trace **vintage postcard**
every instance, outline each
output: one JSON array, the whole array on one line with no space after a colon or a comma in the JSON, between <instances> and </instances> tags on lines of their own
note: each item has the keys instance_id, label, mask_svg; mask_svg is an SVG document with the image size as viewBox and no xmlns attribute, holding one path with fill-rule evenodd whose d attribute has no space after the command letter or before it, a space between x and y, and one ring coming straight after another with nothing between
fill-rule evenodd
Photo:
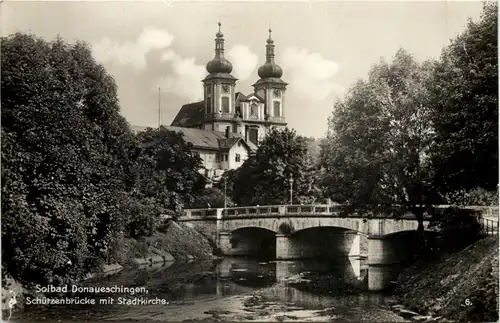
<instances>
[{"instance_id":1,"label":"vintage postcard","mask_svg":"<svg viewBox=\"0 0 500 323\"><path fill-rule=\"evenodd\" d=\"M2 322L172 322L191 321L326 322L337 321L388 322L497 322L499 273L498 142L498 7L496 1L85 1L7 1L1 1L1 222Z\"/></svg>"}]
</instances>

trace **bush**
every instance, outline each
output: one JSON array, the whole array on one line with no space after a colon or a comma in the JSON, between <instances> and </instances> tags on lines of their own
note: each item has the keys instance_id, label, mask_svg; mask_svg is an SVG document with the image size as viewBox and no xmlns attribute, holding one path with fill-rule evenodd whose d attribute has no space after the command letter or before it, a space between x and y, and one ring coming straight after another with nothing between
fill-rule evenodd
<instances>
[{"instance_id":1,"label":"bush","mask_svg":"<svg viewBox=\"0 0 500 323\"><path fill-rule=\"evenodd\" d=\"M206 258L213 253L212 247L207 239L201 234L195 230L184 225L182 225L172 221L168 227L164 231L164 233L157 233L153 236L149 237L145 240L149 246L163 250L171 254L176 259L185 259L187 255L191 255L198 259Z\"/></svg>"},{"instance_id":2,"label":"bush","mask_svg":"<svg viewBox=\"0 0 500 323\"><path fill-rule=\"evenodd\" d=\"M161 219L160 217L162 208L157 203L155 199L150 198L140 201L132 200L130 204L130 216L127 224L125 228L126 236L132 238L136 239L144 237L148 237L154 234L160 226Z\"/></svg>"},{"instance_id":3,"label":"bush","mask_svg":"<svg viewBox=\"0 0 500 323\"><path fill-rule=\"evenodd\" d=\"M223 191L219 189L214 187L205 188L201 194L201 195L196 198L193 203L189 204L186 208L223 208L225 204L225 200L226 198L226 203L228 207L235 205L229 197L230 196L225 196Z\"/></svg>"},{"instance_id":4,"label":"bush","mask_svg":"<svg viewBox=\"0 0 500 323\"><path fill-rule=\"evenodd\" d=\"M15 34L1 40L2 53L1 58L2 150L2 268L18 281L45 284L64 284L79 278L91 268L95 268L110 256L109 251L116 233L123 229L124 174L123 169L127 160L125 147L133 136L124 118L120 115L115 82L102 66L96 63L88 46L81 43L69 44L60 39L49 42L31 35Z\"/></svg>"},{"instance_id":5,"label":"bush","mask_svg":"<svg viewBox=\"0 0 500 323\"><path fill-rule=\"evenodd\" d=\"M488 191L482 188L476 188L470 191L462 190L451 193L445 194L445 201L449 204L464 206L498 206L498 191Z\"/></svg>"},{"instance_id":6,"label":"bush","mask_svg":"<svg viewBox=\"0 0 500 323\"><path fill-rule=\"evenodd\" d=\"M459 250L464 248L475 242L481 238L481 226L476 217L474 211L461 209L453 207L447 209L440 215L436 215L429 227L437 230L436 231L440 233L443 240L444 246L446 249L455 250Z\"/></svg>"}]
</instances>

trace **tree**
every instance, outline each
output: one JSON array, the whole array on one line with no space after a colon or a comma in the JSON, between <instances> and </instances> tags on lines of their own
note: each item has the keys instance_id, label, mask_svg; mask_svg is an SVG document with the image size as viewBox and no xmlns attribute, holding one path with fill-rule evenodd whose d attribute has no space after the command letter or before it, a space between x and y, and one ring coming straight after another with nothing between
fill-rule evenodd
<instances>
[{"instance_id":1,"label":"tree","mask_svg":"<svg viewBox=\"0 0 500 323\"><path fill-rule=\"evenodd\" d=\"M183 139L182 134L166 130L163 126L160 130L149 128L137 134L137 149L134 156L134 163L135 184L134 195L140 198L153 198L161 205L163 213L168 210L179 215L185 204L191 204L203 192L206 182L205 178L198 172L202 165L202 161L198 153L192 150L192 145Z\"/></svg>"},{"instance_id":2,"label":"tree","mask_svg":"<svg viewBox=\"0 0 500 323\"><path fill-rule=\"evenodd\" d=\"M219 191L224 192L225 190L227 198L228 197L234 197L234 193L237 179L238 173L241 169L241 167L238 169L232 169L225 171L222 175L219 180L214 183L214 188L218 189Z\"/></svg>"},{"instance_id":3,"label":"tree","mask_svg":"<svg viewBox=\"0 0 500 323\"><path fill-rule=\"evenodd\" d=\"M295 131L287 128L283 130L272 129L266 136L260 145L255 155L247 159L244 163L236 172L233 187L231 187L234 201L239 205L254 205L285 204L289 203L289 177L293 177L293 203L309 203L313 201L317 193L314 181L314 166L308 152L307 142L305 138L297 135Z\"/></svg>"},{"instance_id":4,"label":"tree","mask_svg":"<svg viewBox=\"0 0 500 323\"><path fill-rule=\"evenodd\" d=\"M367 211L390 212L397 216L400 212L409 211L413 212L419 224L418 229L423 234L423 215L428 204L432 203L433 196L428 174L430 165L429 160L433 131L430 117L431 109L425 84L431 70L429 63L420 64L412 56L401 49L396 54L391 65L383 61L372 67L367 81L359 81L352 87L344 100L337 102L329 122L329 132L326 140L322 143L321 164L325 177L322 185L326 192L336 201L345 203L353 208Z\"/></svg>"},{"instance_id":5,"label":"tree","mask_svg":"<svg viewBox=\"0 0 500 323\"><path fill-rule=\"evenodd\" d=\"M115 84L113 78L92 57L90 48L84 43L68 44L60 39L48 42L31 35L17 34L1 39L2 147L2 267L18 280L57 284L80 277L87 271L110 257L109 247L117 233L123 229L122 216L126 199L124 183L128 149L133 137L124 118L120 116Z\"/></svg>"},{"instance_id":6,"label":"tree","mask_svg":"<svg viewBox=\"0 0 500 323\"><path fill-rule=\"evenodd\" d=\"M498 182L498 73L497 4L493 2L485 2L480 22L469 21L467 29L452 41L450 45L443 50L440 62L435 67L430 87L435 112L432 117L436 130L436 153L433 159L436 168L435 182L443 195L458 190L472 190L478 187L495 192Z\"/></svg>"}]
</instances>

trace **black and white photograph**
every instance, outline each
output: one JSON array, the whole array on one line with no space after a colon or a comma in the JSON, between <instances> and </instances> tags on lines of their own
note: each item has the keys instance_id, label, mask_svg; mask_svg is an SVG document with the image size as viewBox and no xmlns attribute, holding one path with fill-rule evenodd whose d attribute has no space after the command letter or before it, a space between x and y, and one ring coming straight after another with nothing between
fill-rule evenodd
<instances>
[{"instance_id":1,"label":"black and white photograph","mask_svg":"<svg viewBox=\"0 0 500 323\"><path fill-rule=\"evenodd\" d=\"M265 322L499 322L498 2L493 0L294 1L130 0L106 1L28 1L0 0L1 196L1 323Z\"/></svg>"}]
</instances>

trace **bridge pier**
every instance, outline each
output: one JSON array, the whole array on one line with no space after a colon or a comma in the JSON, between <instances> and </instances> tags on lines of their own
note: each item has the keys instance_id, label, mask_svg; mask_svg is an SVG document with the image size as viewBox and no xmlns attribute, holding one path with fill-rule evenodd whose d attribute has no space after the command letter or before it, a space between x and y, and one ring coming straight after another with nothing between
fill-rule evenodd
<instances>
[{"instance_id":1,"label":"bridge pier","mask_svg":"<svg viewBox=\"0 0 500 323\"><path fill-rule=\"evenodd\" d=\"M308 244L303 242L296 239L291 235L278 233L276 236L276 260L289 260L307 258L312 256L314 251L312 247Z\"/></svg>"},{"instance_id":2,"label":"bridge pier","mask_svg":"<svg viewBox=\"0 0 500 323\"><path fill-rule=\"evenodd\" d=\"M221 251L223 255L228 255L230 254L232 245L231 244L231 238L232 234L230 232L226 232L220 231L222 232L218 232L218 238L217 245L218 247Z\"/></svg>"},{"instance_id":3,"label":"bridge pier","mask_svg":"<svg viewBox=\"0 0 500 323\"><path fill-rule=\"evenodd\" d=\"M399 248L396 247L394 242L386 236L372 235L368 237L368 289L371 291L381 291L389 288L398 277L400 264L402 260L398 252L397 252Z\"/></svg>"}]
</instances>

